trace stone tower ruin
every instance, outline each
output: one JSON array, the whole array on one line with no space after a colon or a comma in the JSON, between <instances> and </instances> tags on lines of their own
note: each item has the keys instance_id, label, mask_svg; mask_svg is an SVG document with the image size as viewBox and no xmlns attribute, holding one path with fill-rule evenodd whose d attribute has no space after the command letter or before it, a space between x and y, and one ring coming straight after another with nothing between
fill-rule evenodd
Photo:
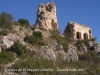
<instances>
[{"instance_id":1,"label":"stone tower ruin","mask_svg":"<svg viewBox=\"0 0 100 75\"><path fill-rule=\"evenodd\" d=\"M38 6L37 17L35 25L37 25L38 28L43 28L48 30L49 29L53 30L54 29L58 29L58 24L56 14L56 7L54 3L53 2L49 2L45 4L41 4Z\"/></svg>"},{"instance_id":2,"label":"stone tower ruin","mask_svg":"<svg viewBox=\"0 0 100 75\"><path fill-rule=\"evenodd\" d=\"M64 31L64 33L68 34L69 33L73 33L74 34L73 38L76 39L81 39L79 40L86 39L91 39L92 38L92 34L91 29L87 26L73 22L68 22L68 23Z\"/></svg>"}]
</instances>

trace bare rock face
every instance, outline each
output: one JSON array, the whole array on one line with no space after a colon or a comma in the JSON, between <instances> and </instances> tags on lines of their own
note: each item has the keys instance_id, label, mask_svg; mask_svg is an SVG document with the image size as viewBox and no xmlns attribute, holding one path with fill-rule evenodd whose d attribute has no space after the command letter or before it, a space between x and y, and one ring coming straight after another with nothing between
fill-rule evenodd
<instances>
[{"instance_id":1,"label":"bare rock face","mask_svg":"<svg viewBox=\"0 0 100 75\"><path fill-rule=\"evenodd\" d=\"M87 52L87 48L82 42L81 47L81 51Z\"/></svg>"},{"instance_id":2,"label":"bare rock face","mask_svg":"<svg viewBox=\"0 0 100 75\"><path fill-rule=\"evenodd\" d=\"M48 2L50 3L42 4L41 4L38 6L37 17L35 25L37 25L37 27L46 29L49 30L47 29L53 30L54 29L58 29L57 17L56 16L56 7L54 3L52 2Z\"/></svg>"},{"instance_id":3,"label":"bare rock face","mask_svg":"<svg viewBox=\"0 0 100 75\"><path fill-rule=\"evenodd\" d=\"M76 49L77 48L72 45L69 45L69 50L68 48L67 57L69 63L70 60L74 61L78 61L78 55Z\"/></svg>"},{"instance_id":4,"label":"bare rock face","mask_svg":"<svg viewBox=\"0 0 100 75\"><path fill-rule=\"evenodd\" d=\"M10 40L9 40L7 36L4 36L3 41L4 42L3 45L4 43L7 47L7 48L11 47L11 44L12 46L14 42Z\"/></svg>"},{"instance_id":5,"label":"bare rock face","mask_svg":"<svg viewBox=\"0 0 100 75\"><path fill-rule=\"evenodd\" d=\"M13 45L15 41L20 41L23 45L24 43L23 39L20 38L20 36L13 34L9 34L6 36L0 36L0 52L2 52L2 50L9 48Z\"/></svg>"},{"instance_id":6,"label":"bare rock face","mask_svg":"<svg viewBox=\"0 0 100 75\"><path fill-rule=\"evenodd\" d=\"M94 41L90 41L89 43L92 50L96 51L95 52L100 54L100 44L98 42Z\"/></svg>"}]
</instances>

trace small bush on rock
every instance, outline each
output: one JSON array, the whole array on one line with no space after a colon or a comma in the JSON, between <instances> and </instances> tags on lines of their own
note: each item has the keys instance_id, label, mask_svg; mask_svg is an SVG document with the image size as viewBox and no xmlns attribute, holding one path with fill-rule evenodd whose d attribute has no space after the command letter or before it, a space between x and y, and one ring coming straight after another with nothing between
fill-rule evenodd
<instances>
[{"instance_id":1,"label":"small bush on rock","mask_svg":"<svg viewBox=\"0 0 100 75\"><path fill-rule=\"evenodd\" d=\"M59 37L59 31L57 30L52 30L51 33L51 38L54 39L58 39Z\"/></svg>"},{"instance_id":2,"label":"small bush on rock","mask_svg":"<svg viewBox=\"0 0 100 75\"><path fill-rule=\"evenodd\" d=\"M42 36L43 38L42 33L43 32L38 31L37 32L33 32L33 37L37 38L38 39L42 40Z\"/></svg>"},{"instance_id":3,"label":"small bush on rock","mask_svg":"<svg viewBox=\"0 0 100 75\"><path fill-rule=\"evenodd\" d=\"M34 31L36 28L36 26L32 26L31 29L32 30Z\"/></svg>"},{"instance_id":4,"label":"small bush on rock","mask_svg":"<svg viewBox=\"0 0 100 75\"><path fill-rule=\"evenodd\" d=\"M19 56L21 56L27 52L27 47L23 45L18 42L15 42L11 47L9 50L14 52Z\"/></svg>"},{"instance_id":5,"label":"small bush on rock","mask_svg":"<svg viewBox=\"0 0 100 75\"><path fill-rule=\"evenodd\" d=\"M33 32L33 36L25 36L24 41L28 43L34 45L32 46L37 45L37 46L40 45L38 46L42 45L42 46L47 44L44 42L43 41L43 37L41 32L37 31L38 32Z\"/></svg>"},{"instance_id":6,"label":"small bush on rock","mask_svg":"<svg viewBox=\"0 0 100 75\"><path fill-rule=\"evenodd\" d=\"M1 12L3 13L0 13L0 28L4 29L8 29L11 30L12 28L12 26L14 18L11 14L5 12Z\"/></svg>"},{"instance_id":7,"label":"small bush on rock","mask_svg":"<svg viewBox=\"0 0 100 75\"><path fill-rule=\"evenodd\" d=\"M69 42L73 41L73 38L74 34L70 32L71 33L66 34L64 33L66 40Z\"/></svg>"},{"instance_id":8,"label":"small bush on rock","mask_svg":"<svg viewBox=\"0 0 100 75\"><path fill-rule=\"evenodd\" d=\"M24 26L28 27L26 26L30 26L29 21L26 19L22 19L24 18L20 19L17 21L21 24L20 25Z\"/></svg>"},{"instance_id":9,"label":"small bush on rock","mask_svg":"<svg viewBox=\"0 0 100 75\"><path fill-rule=\"evenodd\" d=\"M0 35L7 36L8 32L7 30L2 30L1 32L0 30Z\"/></svg>"},{"instance_id":10,"label":"small bush on rock","mask_svg":"<svg viewBox=\"0 0 100 75\"><path fill-rule=\"evenodd\" d=\"M90 47L89 42L89 40L79 40L78 39L77 44L82 44L83 42L86 47Z\"/></svg>"},{"instance_id":11,"label":"small bush on rock","mask_svg":"<svg viewBox=\"0 0 100 75\"><path fill-rule=\"evenodd\" d=\"M14 25L18 26L19 24L20 26L20 23L16 21L14 21Z\"/></svg>"}]
</instances>

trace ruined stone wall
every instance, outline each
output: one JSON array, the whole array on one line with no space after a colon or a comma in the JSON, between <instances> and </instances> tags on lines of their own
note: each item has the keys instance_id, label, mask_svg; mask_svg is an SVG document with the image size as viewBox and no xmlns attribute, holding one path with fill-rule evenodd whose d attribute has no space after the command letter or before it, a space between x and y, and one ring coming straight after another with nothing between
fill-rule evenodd
<instances>
[{"instance_id":1,"label":"ruined stone wall","mask_svg":"<svg viewBox=\"0 0 100 75\"><path fill-rule=\"evenodd\" d=\"M52 2L51 2L44 4L40 4L38 7L37 16L36 23L34 23L38 26L36 27L47 29L47 30L50 29L58 29L58 24L56 14L56 7L54 3Z\"/></svg>"},{"instance_id":2,"label":"ruined stone wall","mask_svg":"<svg viewBox=\"0 0 100 75\"><path fill-rule=\"evenodd\" d=\"M92 38L92 34L91 29L87 26L73 22L68 22L67 26L66 27L64 32L67 33L72 32L70 33L74 33L74 39L91 39Z\"/></svg>"}]
</instances>

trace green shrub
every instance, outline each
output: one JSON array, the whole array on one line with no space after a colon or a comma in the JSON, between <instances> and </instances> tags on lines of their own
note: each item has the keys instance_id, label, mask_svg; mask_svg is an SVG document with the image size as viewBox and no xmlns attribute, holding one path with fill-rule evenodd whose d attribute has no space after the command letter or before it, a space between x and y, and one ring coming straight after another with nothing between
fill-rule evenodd
<instances>
[{"instance_id":1,"label":"green shrub","mask_svg":"<svg viewBox=\"0 0 100 75\"><path fill-rule=\"evenodd\" d=\"M27 52L27 47L23 45L18 42L15 42L11 47L9 50L14 52L19 56L21 56Z\"/></svg>"},{"instance_id":2,"label":"green shrub","mask_svg":"<svg viewBox=\"0 0 100 75\"><path fill-rule=\"evenodd\" d=\"M8 32L7 30L2 30L1 32L0 30L0 35L7 36Z\"/></svg>"},{"instance_id":3,"label":"green shrub","mask_svg":"<svg viewBox=\"0 0 100 75\"><path fill-rule=\"evenodd\" d=\"M41 46L46 45L46 43L42 41L42 38L38 38L31 36L25 36L24 41L28 43L34 45L32 46L37 45L43 45Z\"/></svg>"},{"instance_id":4,"label":"green shrub","mask_svg":"<svg viewBox=\"0 0 100 75\"><path fill-rule=\"evenodd\" d=\"M15 26L20 25L20 23L16 21L14 21L14 25L17 25Z\"/></svg>"},{"instance_id":5,"label":"green shrub","mask_svg":"<svg viewBox=\"0 0 100 75\"><path fill-rule=\"evenodd\" d=\"M34 36L25 36L24 41L28 43L33 45L34 40L35 41L33 37Z\"/></svg>"},{"instance_id":6,"label":"green shrub","mask_svg":"<svg viewBox=\"0 0 100 75\"><path fill-rule=\"evenodd\" d=\"M33 36L25 36L24 41L28 43L34 45L32 46L36 45L39 46L37 45L42 45L42 46L47 44L44 42L43 41L43 37L41 32L39 31L36 32L33 32Z\"/></svg>"},{"instance_id":7,"label":"green shrub","mask_svg":"<svg viewBox=\"0 0 100 75\"><path fill-rule=\"evenodd\" d=\"M75 47L77 47L77 48L80 52L82 42L86 47L90 48L88 47L90 47L89 42L89 40L78 40L76 44L75 43ZM91 47L91 49L92 49L92 48Z\"/></svg>"},{"instance_id":8,"label":"green shrub","mask_svg":"<svg viewBox=\"0 0 100 75\"><path fill-rule=\"evenodd\" d=\"M39 42L38 45L42 46L47 45L46 43L42 41L43 42Z\"/></svg>"},{"instance_id":9,"label":"green shrub","mask_svg":"<svg viewBox=\"0 0 100 75\"><path fill-rule=\"evenodd\" d=\"M94 49L95 51L94 46L93 46L89 48L89 50L94 51Z\"/></svg>"},{"instance_id":10,"label":"green shrub","mask_svg":"<svg viewBox=\"0 0 100 75\"><path fill-rule=\"evenodd\" d=\"M42 40L42 36L43 38L42 33L42 32L39 31L35 32L34 30L33 34L33 38L34 37L38 39Z\"/></svg>"},{"instance_id":11,"label":"green shrub","mask_svg":"<svg viewBox=\"0 0 100 75\"><path fill-rule=\"evenodd\" d=\"M14 59L14 54L11 52L3 51L5 52L1 52L0 55L0 64L6 64L13 61Z\"/></svg>"},{"instance_id":12,"label":"green shrub","mask_svg":"<svg viewBox=\"0 0 100 75\"><path fill-rule=\"evenodd\" d=\"M71 33L64 34L65 37L68 42L74 41L73 40L73 38L74 34L70 32Z\"/></svg>"},{"instance_id":13,"label":"green shrub","mask_svg":"<svg viewBox=\"0 0 100 75\"><path fill-rule=\"evenodd\" d=\"M44 59L42 57L40 60L39 58L32 58L30 57L28 59L25 60L21 60L15 63L17 63L12 66L12 68L20 69L19 68L23 69L24 68L24 69L48 69L51 68L51 69L55 69L55 65L54 65L52 60ZM41 74L42 75L43 74L43 75L48 75L50 73L50 74L53 74L53 71L52 72L47 71L47 73L45 71L43 72L42 71L38 72L36 71L34 72L34 71L25 71L32 75L34 73L34 75L37 75L38 74L38 75ZM38 73L40 73L38 74ZM48 74L47 74L48 73Z\"/></svg>"},{"instance_id":14,"label":"green shrub","mask_svg":"<svg viewBox=\"0 0 100 75\"><path fill-rule=\"evenodd\" d=\"M20 19L17 21L21 24L19 25L26 26L30 26L29 21L26 19Z\"/></svg>"},{"instance_id":15,"label":"green shrub","mask_svg":"<svg viewBox=\"0 0 100 75\"><path fill-rule=\"evenodd\" d=\"M3 11L0 15L0 28L4 29L8 29L11 30L12 28L13 21L14 19L11 14L4 12Z\"/></svg>"},{"instance_id":16,"label":"green shrub","mask_svg":"<svg viewBox=\"0 0 100 75\"><path fill-rule=\"evenodd\" d=\"M59 31L57 30L52 30L51 33L51 38L54 39L58 39L59 37Z\"/></svg>"},{"instance_id":17,"label":"green shrub","mask_svg":"<svg viewBox=\"0 0 100 75\"><path fill-rule=\"evenodd\" d=\"M31 30L33 30L33 32L36 28L36 26L31 26Z\"/></svg>"},{"instance_id":18,"label":"green shrub","mask_svg":"<svg viewBox=\"0 0 100 75\"><path fill-rule=\"evenodd\" d=\"M62 45L65 52L69 51L68 50L68 43L65 41Z\"/></svg>"},{"instance_id":19,"label":"green shrub","mask_svg":"<svg viewBox=\"0 0 100 75\"><path fill-rule=\"evenodd\" d=\"M77 44L79 44L79 45L83 43L86 47L90 47L89 42L89 40L79 40L78 39Z\"/></svg>"},{"instance_id":20,"label":"green shrub","mask_svg":"<svg viewBox=\"0 0 100 75\"><path fill-rule=\"evenodd\" d=\"M81 55L79 55L79 60L87 61L90 62L91 61L95 63L99 63L100 62L99 59L100 61L99 55L93 51L90 51L89 49L88 53L85 53ZM97 62L98 60L99 62Z\"/></svg>"}]
</instances>

